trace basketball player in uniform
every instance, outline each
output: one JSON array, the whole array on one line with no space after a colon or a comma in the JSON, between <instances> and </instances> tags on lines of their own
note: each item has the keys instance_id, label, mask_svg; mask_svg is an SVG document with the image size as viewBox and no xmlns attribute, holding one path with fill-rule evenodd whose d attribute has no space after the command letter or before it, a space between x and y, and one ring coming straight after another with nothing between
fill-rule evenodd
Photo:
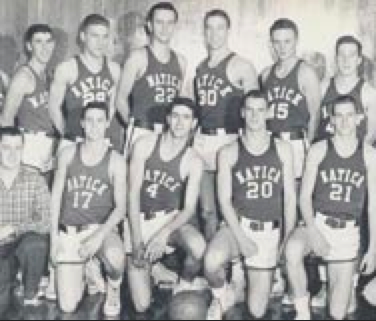
<instances>
[{"instance_id":1,"label":"basketball player in uniform","mask_svg":"<svg viewBox=\"0 0 376 321\"><path fill-rule=\"evenodd\" d=\"M3 126L18 126L25 131L25 150L23 158L24 163L34 166L41 171L50 170L50 167L53 155L53 146L57 137L55 129L48 110L48 102L50 82L47 73L47 67L52 57L55 46L55 41L52 29L47 25L32 25L27 31L24 38L26 54L28 57L28 62L24 65L20 67L10 82L9 90L6 99L3 115ZM39 153L34 153L36 149ZM37 159L32 162L31 159Z\"/></svg>"},{"instance_id":2,"label":"basketball player in uniform","mask_svg":"<svg viewBox=\"0 0 376 321\"><path fill-rule=\"evenodd\" d=\"M181 292L185 290L194 288L194 280L201 269L206 243L202 235L189 223L196 212L203 169L203 165L201 160L193 149L189 147L191 132L197 126L197 108L192 100L184 98L176 98L167 111L167 131L161 135L151 135L143 137L135 144L130 167L130 218L133 249L133 259L129 266L129 280L132 296L137 312L142 313L147 311L151 302L151 280L150 273L151 265L157 262L167 254L171 254L177 247L182 249L187 253L187 257L178 287L175 292Z\"/></svg>"},{"instance_id":3,"label":"basketball player in uniform","mask_svg":"<svg viewBox=\"0 0 376 321\"><path fill-rule=\"evenodd\" d=\"M362 62L362 46L360 42L352 36L344 36L338 39L336 46L337 67L338 69L337 74L328 82L324 84L323 89L324 95L321 106L319 126L318 127L316 137L317 140L326 139L332 136L334 131L330 119L330 111L331 105L338 96L345 95L350 95L356 100L358 109L367 116L359 126L358 132L361 138L366 138L366 141L371 143L375 140L376 128L376 114L372 112L376 98L376 92L374 88L359 76L358 69Z\"/></svg>"},{"instance_id":4,"label":"basketball player in uniform","mask_svg":"<svg viewBox=\"0 0 376 321\"><path fill-rule=\"evenodd\" d=\"M194 147L204 161L206 172L204 176L201 197L202 214L205 222L205 237L210 240L216 232L218 220L217 205L215 187L215 176L217 155L220 148L236 140L238 132L241 126L240 121L240 106L243 95L250 90L258 88L257 75L253 64L229 50L229 35L231 27L231 20L227 13L221 10L214 10L207 13L204 20L205 41L208 49L208 58L198 66L195 81L195 90L197 103L200 108L201 118L201 128L195 140Z\"/></svg>"},{"instance_id":5,"label":"basketball player in uniform","mask_svg":"<svg viewBox=\"0 0 376 321\"><path fill-rule=\"evenodd\" d=\"M125 267L125 254L122 241L117 231L117 227L125 217L126 205L126 164L122 156L108 146L105 137L105 133L109 126L110 120L109 107L104 103L93 102L87 105L83 112L82 119L82 125L85 135L84 142L63 149L58 159L58 168L52 194L52 231L51 258L56 267L56 277L58 300L63 311L67 313L73 313L83 297L85 286L85 266L92 258L97 258L104 264L107 277L107 297L104 307L105 316L116 316L120 314L120 288Z\"/></svg>"},{"instance_id":6,"label":"basketball player in uniform","mask_svg":"<svg viewBox=\"0 0 376 321\"><path fill-rule=\"evenodd\" d=\"M147 19L147 24L150 34L150 45L132 52L125 64L117 98L117 105L124 121L130 123L128 127L126 149L129 150L137 139L154 131L160 133L162 132L164 125L166 108L181 92L186 71L186 59L181 55L172 50L170 45L178 22L179 16L175 7L171 3L161 2L153 6L150 10Z\"/></svg>"},{"instance_id":7,"label":"basketball player in uniform","mask_svg":"<svg viewBox=\"0 0 376 321\"><path fill-rule=\"evenodd\" d=\"M97 14L93 14L86 17L82 23L79 31L78 40L81 46L81 53L73 58L59 65L56 70L54 80L51 87L50 100L50 106L51 116L58 131L67 138L74 141L84 136L80 124L80 116L84 107L91 102L104 102L110 107L111 123L107 135L112 145L116 150L120 151L123 147L122 138L122 129L116 113L115 102L115 96L120 75L120 66L106 57L106 51L109 45L110 22L103 16Z\"/></svg>"},{"instance_id":8,"label":"basketball player in uniform","mask_svg":"<svg viewBox=\"0 0 376 321\"><path fill-rule=\"evenodd\" d=\"M280 246L284 221L287 237L293 231L296 221L296 198L292 148L289 144L273 137L267 130L267 122L269 110L266 98L263 93L257 90L249 92L244 98L244 106L241 113L245 121L245 125L243 133L237 141L225 147L220 151L219 158L218 181L219 201L225 219L225 223L209 245L205 259L205 272L213 291L214 298L209 313L208 320L220 320L232 303L227 294L225 266L233 260L242 257L249 282L249 287L247 300L251 315L256 319L264 317L268 305L274 270L277 265L281 250Z\"/></svg>"},{"instance_id":9,"label":"basketball player in uniform","mask_svg":"<svg viewBox=\"0 0 376 321\"><path fill-rule=\"evenodd\" d=\"M291 285L297 312L297 320L310 320L311 316L309 304L310 298L307 289L307 278L304 267L304 257L312 253L324 259L328 264L330 317L336 320L343 320L347 313L353 287L353 278L357 269L360 250L360 222L364 207L367 190L370 196L376 191L376 173L374 165L376 160L376 152L372 147L357 137L357 126L362 118L362 112L358 107L356 99L351 96L340 96L335 101L331 110L331 121L334 128L334 137L320 142L313 146L308 156L301 194L301 208L306 226L297 229L289 241L286 251L289 279ZM376 230L376 223L375 218L376 204L374 198L370 197L367 207L370 214L370 226L371 240L369 249L361 265L361 273L370 274L375 270Z\"/></svg>"},{"instance_id":10,"label":"basketball player in uniform","mask_svg":"<svg viewBox=\"0 0 376 321\"><path fill-rule=\"evenodd\" d=\"M1 70L0 71L0 124L2 123L1 118L2 113L3 111L7 89L9 85L9 80L7 74Z\"/></svg>"}]
</instances>

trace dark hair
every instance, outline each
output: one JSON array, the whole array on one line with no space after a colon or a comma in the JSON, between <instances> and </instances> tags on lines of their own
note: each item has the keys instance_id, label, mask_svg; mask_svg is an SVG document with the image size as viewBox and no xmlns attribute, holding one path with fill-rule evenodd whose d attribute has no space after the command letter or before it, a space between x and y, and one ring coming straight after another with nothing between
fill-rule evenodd
<instances>
[{"instance_id":1,"label":"dark hair","mask_svg":"<svg viewBox=\"0 0 376 321\"><path fill-rule=\"evenodd\" d=\"M359 107L356 100L353 96L349 95L341 95L334 100L331 108L330 109L331 115L334 116L336 109L339 105L346 104L352 104L357 114L359 114L362 112Z\"/></svg>"},{"instance_id":2,"label":"dark hair","mask_svg":"<svg viewBox=\"0 0 376 321\"><path fill-rule=\"evenodd\" d=\"M219 17L223 18L226 22L228 26L228 28L231 28L232 23L230 17L226 11L219 9L215 9L211 11L210 11L205 15L204 22L205 26L206 26L209 19L213 17Z\"/></svg>"},{"instance_id":3,"label":"dark hair","mask_svg":"<svg viewBox=\"0 0 376 321\"><path fill-rule=\"evenodd\" d=\"M152 21L153 21L155 14L158 10L163 10L172 11L175 15L175 21L177 22L179 19L179 14L175 6L170 2L160 2L151 7L151 8L148 13L147 17L147 21L151 22Z\"/></svg>"},{"instance_id":4,"label":"dark hair","mask_svg":"<svg viewBox=\"0 0 376 321\"><path fill-rule=\"evenodd\" d=\"M364 55L363 54L363 47L360 41L354 37L350 35L346 35L341 37L337 40L336 47L336 54L338 54L340 47L345 44L353 44L357 47L359 55L360 56Z\"/></svg>"},{"instance_id":5,"label":"dark hair","mask_svg":"<svg viewBox=\"0 0 376 321\"><path fill-rule=\"evenodd\" d=\"M53 39L54 37L54 33L52 29L49 25L43 24L34 24L29 27L26 32L24 36L24 47L25 53L28 57L29 58L31 57L31 53L29 49L27 48L27 44L32 42L33 38L36 34L50 34Z\"/></svg>"},{"instance_id":6,"label":"dark hair","mask_svg":"<svg viewBox=\"0 0 376 321\"><path fill-rule=\"evenodd\" d=\"M3 127L1 128L0 129L0 141L2 141L4 137L8 136L13 137L21 137L23 142L24 142L24 136L21 130L17 127Z\"/></svg>"},{"instance_id":7,"label":"dark hair","mask_svg":"<svg viewBox=\"0 0 376 321\"><path fill-rule=\"evenodd\" d=\"M90 26L96 25L99 25L104 26L109 28L110 27L110 23L108 19L103 16L99 14L90 14L92 15L88 15L82 22L79 28L80 33L81 32L85 32Z\"/></svg>"},{"instance_id":8,"label":"dark hair","mask_svg":"<svg viewBox=\"0 0 376 321\"><path fill-rule=\"evenodd\" d=\"M109 120L110 115L109 110L107 103L101 102L91 102L87 104L87 105L82 111L81 115L81 119L84 119L89 110L99 110L103 111L106 115L107 120Z\"/></svg>"},{"instance_id":9,"label":"dark hair","mask_svg":"<svg viewBox=\"0 0 376 321\"><path fill-rule=\"evenodd\" d=\"M242 104L242 108L245 108L247 100L250 99L259 99L264 100L267 104L267 98L265 92L261 90L252 90L248 92L248 93L243 96Z\"/></svg>"},{"instance_id":10,"label":"dark hair","mask_svg":"<svg viewBox=\"0 0 376 321\"><path fill-rule=\"evenodd\" d=\"M279 30L289 29L293 31L298 38L299 34L299 31L297 26L295 22L291 20L286 18L282 18L275 21L273 25L271 26L270 31L270 36L272 37L274 33L275 32Z\"/></svg>"},{"instance_id":11,"label":"dark hair","mask_svg":"<svg viewBox=\"0 0 376 321\"><path fill-rule=\"evenodd\" d=\"M173 100L173 102L167 107L166 114L167 116L171 114L176 106L184 106L191 110L194 118L198 119L199 117L199 110L197 106L193 100L189 98L183 97L178 97Z\"/></svg>"}]
</instances>

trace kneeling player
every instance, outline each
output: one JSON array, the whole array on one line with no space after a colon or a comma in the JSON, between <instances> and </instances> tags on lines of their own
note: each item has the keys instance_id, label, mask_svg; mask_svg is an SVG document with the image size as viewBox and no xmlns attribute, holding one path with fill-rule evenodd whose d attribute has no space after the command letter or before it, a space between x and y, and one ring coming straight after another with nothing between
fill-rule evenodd
<instances>
[{"instance_id":1,"label":"kneeling player","mask_svg":"<svg viewBox=\"0 0 376 321\"><path fill-rule=\"evenodd\" d=\"M291 146L287 143L274 138L267 132L266 125L269 113L266 97L259 91L251 91L245 98L242 113L245 123L244 133L237 142L229 145L220 152L218 180L220 205L226 222L210 244L205 259L205 272L213 291L214 299L208 314L208 319L213 320L222 319L223 313L228 310L230 301L227 288L225 268L228 263L241 257L244 261L249 281L248 306L251 313L255 318L263 318L266 313L273 279L273 272L278 264L283 225L285 221L286 236L290 234L294 227L296 219L296 203L295 180L293 168L293 154Z\"/></svg>"},{"instance_id":2,"label":"kneeling player","mask_svg":"<svg viewBox=\"0 0 376 321\"><path fill-rule=\"evenodd\" d=\"M117 230L117 226L124 218L126 210L126 164L122 156L108 146L105 135L110 123L110 117L107 105L103 103L91 103L83 110L82 125L85 136L84 142L63 150L59 158L57 175L53 189L52 210L53 217L52 246L51 252L52 260L56 266L57 292L60 306L65 313L73 313L82 299L85 288L85 270L94 258L99 260L104 264L108 282L107 287L107 298L104 308L105 315L110 317L120 315L120 288L125 267L125 252L122 241Z\"/></svg>"},{"instance_id":3,"label":"kneeling player","mask_svg":"<svg viewBox=\"0 0 376 321\"><path fill-rule=\"evenodd\" d=\"M159 260L166 254L173 252L175 247L181 247L186 251L187 257L179 286L181 290L190 289L192 282L201 268L201 263L206 246L203 236L192 226L188 224L195 213L198 200L203 169L203 163L189 144L192 130L197 126L197 108L191 100L183 98L177 98L168 110L167 121L168 131L161 136L153 135L141 139L135 144L130 167L130 218L132 234L133 252L133 261L130 265L129 280L132 296L137 312L143 313L149 308L151 301L151 288L150 266Z\"/></svg>"},{"instance_id":4,"label":"kneeling player","mask_svg":"<svg viewBox=\"0 0 376 321\"><path fill-rule=\"evenodd\" d=\"M309 305L310 300L307 288L307 278L303 263L304 257L312 253L322 258L328 263L330 296L329 302L331 318L341 320L346 316L350 300L353 284L353 278L357 268L360 249L360 223L367 191L367 182L369 195L374 195L376 191L376 151L369 145L364 143L357 138L357 125L362 117L357 109L355 99L350 96L340 96L335 102L331 110L331 120L335 130L334 137L318 143L312 147L308 158L303 182L301 200L301 207L306 226L297 230L287 245L286 253L289 277L294 297L297 314L297 320L311 320ZM370 197L368 208L371 220L371 244L362 264L363 273L371 273L375 268L375 238L376 234L375 209L375 197Z\"/></svg>"}]
</instances>

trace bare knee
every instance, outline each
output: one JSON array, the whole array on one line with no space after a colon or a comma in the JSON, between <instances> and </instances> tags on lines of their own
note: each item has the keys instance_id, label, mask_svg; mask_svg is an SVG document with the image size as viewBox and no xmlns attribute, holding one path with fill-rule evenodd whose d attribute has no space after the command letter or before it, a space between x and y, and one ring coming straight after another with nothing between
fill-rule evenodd
<instances>
[{"instance_id":1,"label":"bare knee","mask_svg":"<svg viewBox=\"0 0 376 321\"><path fill-rule=\"evenodd\" d=\"M125 252L122 248L112 247L105 250L105 262L107 266L108 264L107 268L111 268L112 272L117 274L122 275L125 269L125 265L126 257Z\"/></svg>"},{"instance_id":2,"label":"bare knee","mask_svg":"<svg viewBox=\"0 0 376 321\"><path fill-rule=\"evenodd\" d=\"M305 253L304 254L305 249L305 245L303 240L298 238L291 238L287 244L285 251L286 261L287 259L287 264L292 265L297 265L302 264L304 263L304 259Z\"/></svg>"},{"instance_id":3,"label":"bare knee","mask_svg":"<svg viewBox=\"0 0 376 321\"><path fill-rule=\"evenodd\" d=\"M76 312L78 307L79 301L74 299L68 295L66 296L68 297L60 296L59 301L60 309L61 309L63 313L72 314Z\"/></svg>"},{"instance_id":4,"label":"bare knee","mask_svg":"<svg viewBox=\"0 0 376 321\"><path fill-rule=\"evenodd\" d=\"M198 231L194 230L195 229L190 227L185 230L181 232L185 233L185 237L188 238L187 244L188 244L190 254L193 259L197 261L201 261L204 257L206 248L206 242L204 238Z\"/></svg>"},{"instance_id":5,"label":"bare knee","mask_svg":"<svg viewBox=\"0 0 376 321\"><path fill-rule=\"evenodd\" d=\"M221 258L222 258L222 254L220 250L213 248L209 248L205 255L204 260L204 266L205 274L208 275L212 275L218 273L225 263Z\"/></svg>"},{"instance_id":6,"label":"bare knee","mask_svg":"<svg viewBox=\"0 0 376 321\"><path fill-rule=\"evenodd\" d=\"M249 310L252 316L256 318L256 319L260 319L264 317L266 313L267 307L267 302L261 302L261 300L256 300L252 299L254 300L249 300L248 305Z\"/></svg>"}]
</instances>

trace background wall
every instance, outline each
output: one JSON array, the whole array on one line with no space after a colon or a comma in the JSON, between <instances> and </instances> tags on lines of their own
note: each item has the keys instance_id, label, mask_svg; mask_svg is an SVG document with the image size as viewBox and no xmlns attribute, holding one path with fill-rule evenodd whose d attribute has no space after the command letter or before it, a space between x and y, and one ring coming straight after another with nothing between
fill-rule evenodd
<instances>
[{"instance_id":1,"label":"background wall","mask_svg":"<svg viewBox=\"0 0 376 321\"><path fill-rule=\"evenodd\" d=\"M300 49L301 53L315 51L321 52L327 57L329 70L333 70L332 58L334 45L337 37L345 33L358 35L362 40L365 46L365 53L371 61L376 60L376 1L372 0L172 0L179 10L181 18L177 34L174 40L174 47L189 57L190 69L194 71L194 67L205 55L202 34L202 18L207 10L218 7L226 10L230 13L233 23L231 42L233 48L253 61L259 71L266 65L271 63L272 59L269 51L268 30L273 21L280 17L291 17L298 23L301 30L301 40ZM55 63L72 54L76 51L75 38L79 23L87 14L96 12L104 14L113 21L114 27L118 18L128 12L135 11L143 13L158 0L0 0L0 66L8 72L12 70L15 61L19 59L21 50L22 36L28 25L38 22L48 23L54 27L58 28L59 44L55 59ZM115 42L109 53L113 53L119 50L120 44Z\"/></svg>"}]
</instances>

